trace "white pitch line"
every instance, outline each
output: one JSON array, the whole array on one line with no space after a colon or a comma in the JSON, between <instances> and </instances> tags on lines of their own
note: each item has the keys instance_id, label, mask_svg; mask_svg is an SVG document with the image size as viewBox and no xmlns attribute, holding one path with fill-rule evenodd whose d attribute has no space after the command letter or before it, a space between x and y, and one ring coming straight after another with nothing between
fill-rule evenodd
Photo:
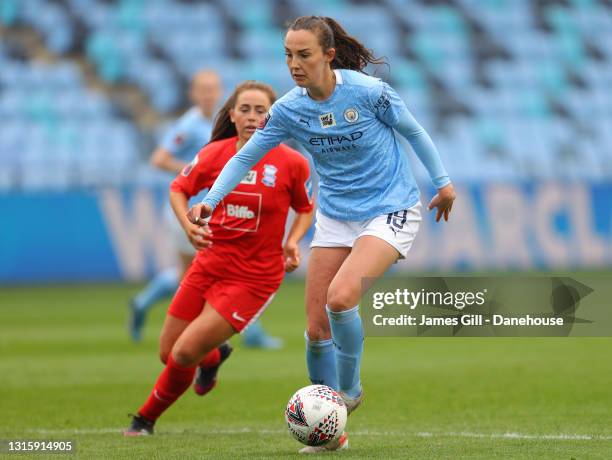
<instances>
[{"instance_id":1,"label":"white pitch line","mask_svg":"<svg viewBox=\"0 0 612 460\"><path fill-rule=\"evenodd\" d=\"M564 440L607 441L612 440L612 435L551 434L539 435L513 432L499 433L457 432L409 432L365 430L350 431L352 435L361 436L383 437L385 436L430 438L439 437L462 438L500 439L519 440ZM286 433L286 430L274 429L252 429L247 427L239 429L207 429L201 430L166 428L161 431L165 434L197 434L232 435L250 433L261 435L271 434L275 435ZM93 428L89 429L30 429L25 432L45 435L76 435L99 434L120 434L124 428Z\"/></svg>"}]
</instances>

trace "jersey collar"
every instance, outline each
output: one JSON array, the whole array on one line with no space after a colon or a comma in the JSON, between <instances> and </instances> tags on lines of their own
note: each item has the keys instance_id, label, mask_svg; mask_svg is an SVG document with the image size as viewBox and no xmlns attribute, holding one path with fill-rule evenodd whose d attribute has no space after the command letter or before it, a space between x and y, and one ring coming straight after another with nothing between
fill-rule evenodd
<instances>
[{"instance_id":1,"label":"jersey collar","mask_svg":"<svg viewBox=\"0 0 612 460\"><path fill-rule=\"evenodd\" d=\"M334 69L334 73L336 77L336 85L340 85L343 84L343 80L341 71L338 69ZM307 90L306 88L302 88L302 95L307 95Z\"/></svg>"}]
</instances>

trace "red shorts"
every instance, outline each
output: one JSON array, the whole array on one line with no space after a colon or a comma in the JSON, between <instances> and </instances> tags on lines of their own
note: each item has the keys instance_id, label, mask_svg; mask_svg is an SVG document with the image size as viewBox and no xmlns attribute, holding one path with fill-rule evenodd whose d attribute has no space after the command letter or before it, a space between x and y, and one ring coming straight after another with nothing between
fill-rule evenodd
<instances>
[{"instance_id":1,"label":"red shorts","mask_svg":"<svg viewBox=\"0 0 612 460\"><path fill-rule=\"evenodd\" d=\"M236 331L240 332L257 319L271 302L278 288L280 283L275 283L271 285L258 284L216 277L207 272L203 266L194 261L186 273L168 309L168 314L187 321L193 321L201 312L206 302L210 303L213 308L225 319L229 322Z\"/></svg>"}]
</instances>

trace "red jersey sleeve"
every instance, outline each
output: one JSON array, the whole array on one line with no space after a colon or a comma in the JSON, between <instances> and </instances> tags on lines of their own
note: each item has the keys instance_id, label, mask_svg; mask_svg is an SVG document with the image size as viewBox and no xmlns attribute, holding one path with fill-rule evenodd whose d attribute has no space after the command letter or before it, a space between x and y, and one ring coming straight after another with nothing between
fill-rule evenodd
<instances>
[{"instance_id":1,"label":"red jersey sleeve","mask_svg":"<svg viewBox=\"0 0 612 460\"><path fill-rule=\"evenodd\" d=\"M185 194L188 198L198 194L202 189L211 187L214 179L211 175L211 161L214 156L209 154L207 146L203 147L191 162L183 168L183 169L172 182L170 186L170 191L179 192Z\"/></svg>"},{"instance_id":2,"label":"red jersey sleeve","mask_svg":"<svg viewBox=\"0 0 612 460\"><path fill-rule=\"evenodd\" d=\"M292 171L291 206L297 213L307 213L312 211L314 206L313 201L313 187L309 164L307 159L297 152L292 152L295 159L292 163Z\"/></svg>"}]
</instances>

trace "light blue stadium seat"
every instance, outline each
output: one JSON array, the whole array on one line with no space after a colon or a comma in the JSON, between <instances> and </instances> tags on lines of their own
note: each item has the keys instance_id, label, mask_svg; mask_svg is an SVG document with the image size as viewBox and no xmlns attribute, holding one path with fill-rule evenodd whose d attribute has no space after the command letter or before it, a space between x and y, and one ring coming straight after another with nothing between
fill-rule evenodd
<instances>
[{"instance_id":1,"label":"light blue stadium seat","mask_svg":"<svg viewBox=\"0 0 612 460\"><path fill-rule=\"evenodd\" d=\"M19 7L19 0L3 0L0 4L0 23L8 26L13 25L16 21L18 17Z\"/></svg>"},{"instance_id":2,"label":"light blue stadium seat","mask_svg":"<svg viewBox=\"0 0 612 460\"><path fill-rule=\"evenodd\" d=\"M72 24L68 18L65 11L57 4L35 0L22 3L23 7L21 16L24 21L37 29L43 34L46 45L50 50L56 53L61 54L67 51L72 45L74 41L74 32L72 28Z\"/></svg>"},{"instance_id":3,"label":"light blue stadium seat","mask_svg":"<svg viewBox=\"0 0 612 460\"><path fill-rule=\"evenodd\" d=\"M279 29L272 29L274 30L260 31L248 30L242 33L238 39L238 47L243 54L255 59L280 58L284 58L284 32Z\"/></svg>"},{"instance_id":4,"label":"light blue stadium seat","mask_svg":"<svg viewBox=\"0 0 612 460\"><path fill-rule=\"evenodd\" d=\"M351 4L345 0L327 0L324 2L314 2L311 0L290 0L293 8L296 12L297 16L309 15L328 16L336 18L340 14L345 11L347 7Z\"/></svg>"},{"instance_id":5,"label":"light blue stadium seat","mask_svg":"<svg viewBox=\"0 0 612 460\"><path fill-rule=\"evenodd\" d=\"M413 50L426 64L430 68L435 71L440 71L443 67L445 57L443 52L436 43L435 38L430 36L429 34L419 33L411 38L408 44Z\"/></svg>"},{"instance_id":6,"label":"light blue stadium seat","mask_svg":"<svg viewBox=\"0 0 612 460\"><path fill-rule=\"evenodd\" d=\"M122 78L125 72L123 59L121 53L113 37L107 34L95 32L87 38L86 48L87 56L93 61L101 78L108 82L117 82Z\"/></svg>"},{"instance_id":7,"label":"light blue stadium seat","mask_svg":"<svg viewBox=\"0 0 612 460\"><path fill-rule=\"evenodd\" d=\"M414 90L415 92L427 90L427 83L422 70L417 64L403 59L396 59L390 63L390 75L393 81L397 83L398 88L403 88L407 90Z\"/></svg>"},{"instance_id":8,"label":"light blue stadium seat","mask_svg":"<svg viewBox=\"0 0 612 460\"><path fill-rule=\"evenodd\" d=\"M140 86L150 99L153 106L160 112L165 113L172 111L177 108L177 105L180 101L182 94L174 75L168 66L159 61L151 59L145 60L134 60L129 63L127 69L128 78Z\"/></svg>"}]
</instances>

